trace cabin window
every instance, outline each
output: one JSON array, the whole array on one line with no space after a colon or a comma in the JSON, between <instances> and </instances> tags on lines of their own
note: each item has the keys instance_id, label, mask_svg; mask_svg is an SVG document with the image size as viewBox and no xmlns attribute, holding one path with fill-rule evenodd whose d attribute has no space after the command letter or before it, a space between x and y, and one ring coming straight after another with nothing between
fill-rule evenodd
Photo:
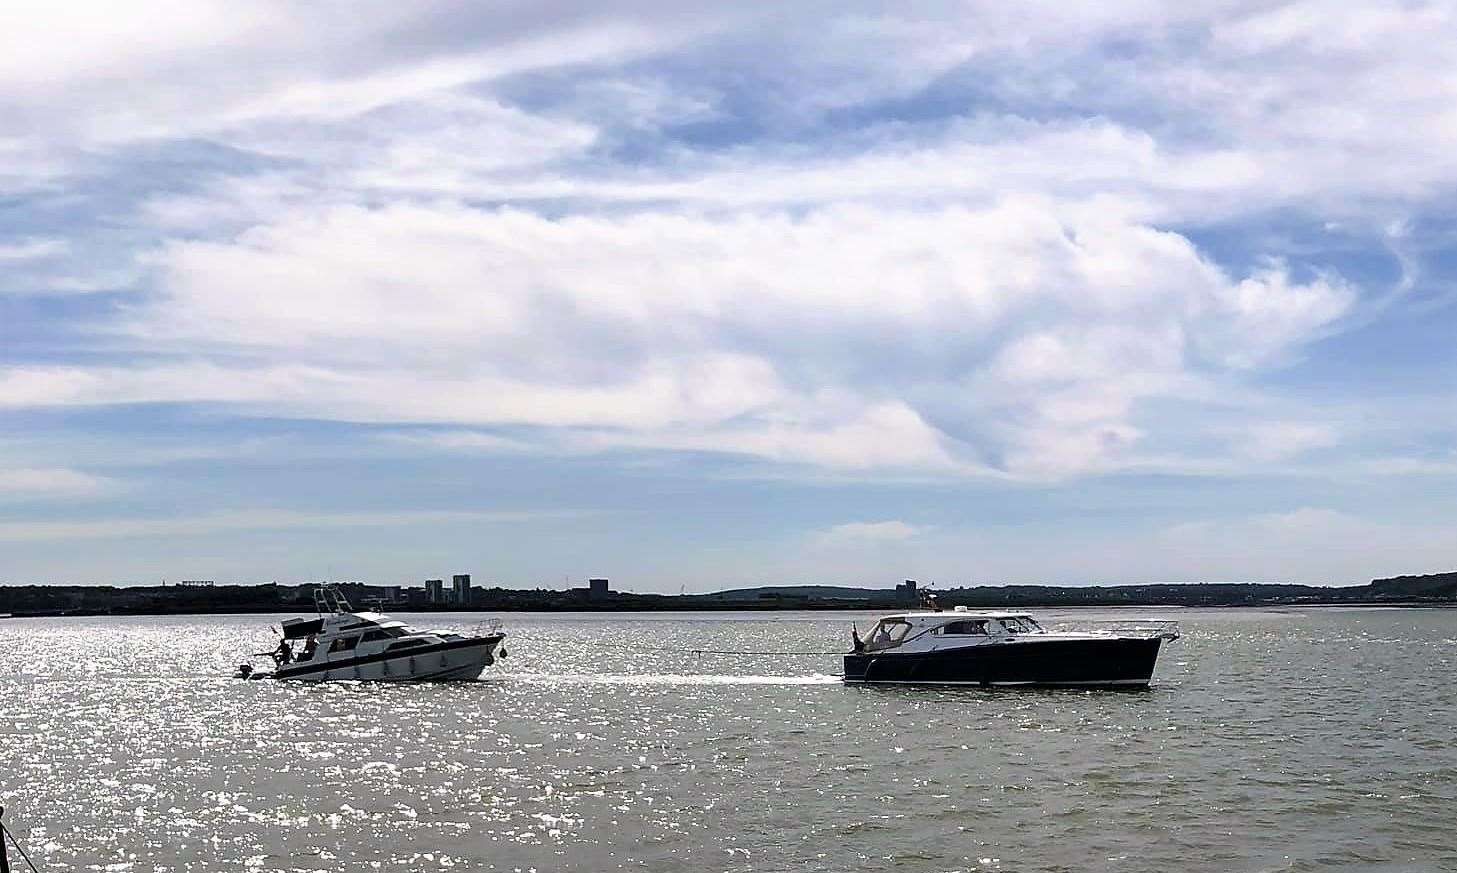
<instances>
[{"instance_id":1,"label":"cabin window","mask_svg":"<svg viewBox=\"0 0 1457 873\"><path fill-rule=\"evenodd\" d=\"M1032 619L1025 617L1010 617L1008 618L999 619L1000 624L1011 634L1017 634L1041 632L1042 628Z\"/></svg>"},{"instance_id":2,"label":"cabin window","mask_svg":"<svg viewBox=\"0 0 1457 873\"><path fill-rule=\"evenodd\" d=\"M910 629L910 624L902 620L882 620L875 626L866 642L867 650L890 648L899 645L905 637Z\"/></svg>"},{"instance_id":3,"label":"cabin window","mask_svg":"<svg viewBox=\"0 0 1457 873\"><path fill-rule=\"evenodd\" d=\"M362 638L362 642L377 642L401 636L403 632L400 628L389 628L372 630L365 633Z\"/></svg>"},{"instance_id":4,"label":"cabin window","mask_svg":"<svg viewBox=\"0 0 1457 873\"><path fill-rule=\"evenodd\" d=\"M988 635L988 631L984 620L969 620L948 623L937 629L937 633L948 635Z\"/></svg>"},{"instance_id":5,"label":"cabin window","mask_svg":"<svg viewBox=\"0 0 1457 873\"><path fill-rule=\"evenodd\" d=\"M353 650L361 639L357 636L351 636L338 638L333 641L329 650L330 653L340 652Z\"/></svg>"},{"instance_id":6,"label":"cabin window","mask_svg":"<svg viewBox=\"0 0 1457 873\"><path fill-rule=\"evenodd\" d=\"M387 652L418 647L428 644L428 641L416 639L414 640L406 640L391 644L386 650Z\"/></svg>"}]
</instances>

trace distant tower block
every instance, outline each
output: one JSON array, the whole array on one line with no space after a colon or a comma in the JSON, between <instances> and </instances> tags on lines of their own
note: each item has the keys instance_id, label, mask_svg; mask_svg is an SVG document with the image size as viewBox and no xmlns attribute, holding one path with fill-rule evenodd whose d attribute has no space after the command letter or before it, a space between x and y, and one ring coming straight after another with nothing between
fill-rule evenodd
<instances>
[{"instance_id":1,"label":"distant tower block","mask_svg":"<svg viewBox=\"0 0 1457 873\"><path fill-rule=\"evenodd\" d=\"M896 587L896 598L898 603L906 605L914 606L919 604L918 590L918 583L914 580L905 580L904 583Z\"/></svg>"},{"instance_id":2,"label":"distant tower block","mask_svg":"<svg viewBox=\"0 0 1457 873\"><path fill-rule=\"evenodd\" d=\"M588 592L589 600L595 601L608 599L610 594L609 580L605 578L594 578L589 580L589 588Z\"/></svg>"},{"instance_id":3,"label":"distant tower block","mask_svg":"<svg viewBox=\"0 0 1457 873\"><path fill-rule=\"evenodd\" d=\"M471 602L471 578L469 574L455 574L452 579L452 584L454 599L454 603L459 606L469 606Z\"/></svg>"},{"instance_id":4,"label":"distant tower block","mask_svg":"<svg viewBox=\"0 0 1457 873\"><path fill-rule=\"evenodd\" d=\"M445 602L444 585L443 580L439 579L427 579L425 583L426 598L429 603L434 604L441 604Z\"/></svg>"}]
</instances>

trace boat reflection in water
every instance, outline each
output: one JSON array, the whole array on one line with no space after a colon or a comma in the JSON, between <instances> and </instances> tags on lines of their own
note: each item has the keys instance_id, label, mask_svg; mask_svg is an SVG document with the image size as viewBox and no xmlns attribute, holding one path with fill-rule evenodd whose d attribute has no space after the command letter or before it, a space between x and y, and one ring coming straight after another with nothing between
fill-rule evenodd
<instances>
[{"instance_id":1,"label":"boat reflection in water","mask_svg":"<svg viewBox=\"0 0 1457 873\"><path fill-rule=\"evenodd\" d=\"M318 617L286 620L282 624L283 638L270 654L277 668L270 674L256 673L248 664L240 665L238 678L265 678L307 680L436 681L476 679L496 658L507 655L502 645L505 635L498 621L486 624L474 636L442 631L419 631L399 621L375 612L354 612L340 590L326 585L314 592ZM300 652L293 647L299 639L305 641Z\"/></svg>"},{"instance_id":2,"label":"boat reflection in water","mask_svg":"<svg viewBox=\"0 0 1457 873\"><path fill-rule=\"evenodd\" d=\"M855 650L844 657L845 682L945 684L1120 687L1148 687L1162 644L1178 638L1177 621L1093 622L1088 630L1047 630L1025 612L971 612L962 606L953 611L926 611L890 615L880 620L865 639L855 638Z\"/></svg>"}]
</instances>

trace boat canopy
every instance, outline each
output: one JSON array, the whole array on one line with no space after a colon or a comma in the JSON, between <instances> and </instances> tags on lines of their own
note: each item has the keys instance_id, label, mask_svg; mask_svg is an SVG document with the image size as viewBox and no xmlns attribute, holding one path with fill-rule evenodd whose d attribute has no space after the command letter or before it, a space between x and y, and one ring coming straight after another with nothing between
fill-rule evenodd
<instances>
[{"instance_id":1,"label":"boat canopy","mask_svg":"<svg viewBox=\"0 0 1457 873\"><path fill-rule=\"evenodd\" d=\"M283 635L285 640L299 639L320 633L323 629L324 621L322 617L309 619L305 618L286 620L282 622Z\"/></svg>"},{"instance_id":2,"label":"boat canopy","mask_svg":"<svg viewBox=\"0 0 1457 873\"><path fill-rule=\"evenodd\" d=\"M865 651L871 652L892 649L923 635L972 637L970 636L995 637L1025 634L1043 634L1047 631L1028 615L1021 613L989 612L979 613L958 610L950 612L910 613L885 617L874 626L864 641Z\"/></svg>"}]
</instances>

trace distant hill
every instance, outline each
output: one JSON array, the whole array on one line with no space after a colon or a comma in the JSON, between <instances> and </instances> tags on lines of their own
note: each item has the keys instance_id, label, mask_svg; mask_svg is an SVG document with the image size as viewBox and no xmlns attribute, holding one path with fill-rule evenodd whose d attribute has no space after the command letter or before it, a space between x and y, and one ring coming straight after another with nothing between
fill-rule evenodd
<instances>
[{"instance_id":1,"label":"distant hill","mask_svg":"<svg viewBox=\"0 0 1457 873\"><path fill-rule=\"evenodd\" d=\"M770 598L785 598L819 600L851 600L858 601L884 599L888 601L896 599L895 589L876 589L842 586L814 585L795 586L762 586L727 590L708 594L684 595L690 597L732 601L754 601Z\"/></svg>"},{"instance_id":2,"label":"distant hill","mask_svg":"<svg viewBox=\"0 0 1457 873\"><path fill-rule=\"evenodd\" d=\"M1109 586L1010 585L928 589L945 607L1005 608L1141 606L1164 605L1197 607L1392 604L1457 605L1457 571L1435 574L1377 579L1366 585L1342 587L1256 583L1169 583ZM352 601L359 605L379 603L391 609L426 610L462 608L497 611L536 610L554 611L864 609L904 608L896 589L822 585L758 586L708 594L672 595L611 592L595 595L585 587L572 590L476 588L468 605L431 603L423 588L340 583ZM0 585L0 614L32 615L133 614L284 612L313 609L313 585L93 586Z\"/></svg>"},{"instance_id":3,"label":"distant hill","mask_svg":"<svg viewBox=\"0 0 1457 873\"><path fill-rule=\"evenodd\" d=\"M1437 574L1401 576L1374 580L1368 586L1372 592L1377 592L1384 598L1399 597L1422 598L1446 598L1457 599L1457 571Z\"/></svg>"},{"instance_id":4,"label":"distant hill","mask_svg":"<svg viewBox=\"0 0 1457 873\"><path fill-rule=\"evenodd\" d=\"M1367 585L1337 587L1282 583L1159 583L1109 586L995 585L949 588L932 586L922 590L935 594L943 606L995 607L1161 605L1200 606L1246 606L1292 604L1325 604L1403 602L1457 602L1457 572L1420 576L1408 576L1374 580ZM705 602L732 604L764 603L770 601L879 606L896 603L896 592L892 589L818 585L762 586L685 597Z\"/></svg>"}]
</instances>

